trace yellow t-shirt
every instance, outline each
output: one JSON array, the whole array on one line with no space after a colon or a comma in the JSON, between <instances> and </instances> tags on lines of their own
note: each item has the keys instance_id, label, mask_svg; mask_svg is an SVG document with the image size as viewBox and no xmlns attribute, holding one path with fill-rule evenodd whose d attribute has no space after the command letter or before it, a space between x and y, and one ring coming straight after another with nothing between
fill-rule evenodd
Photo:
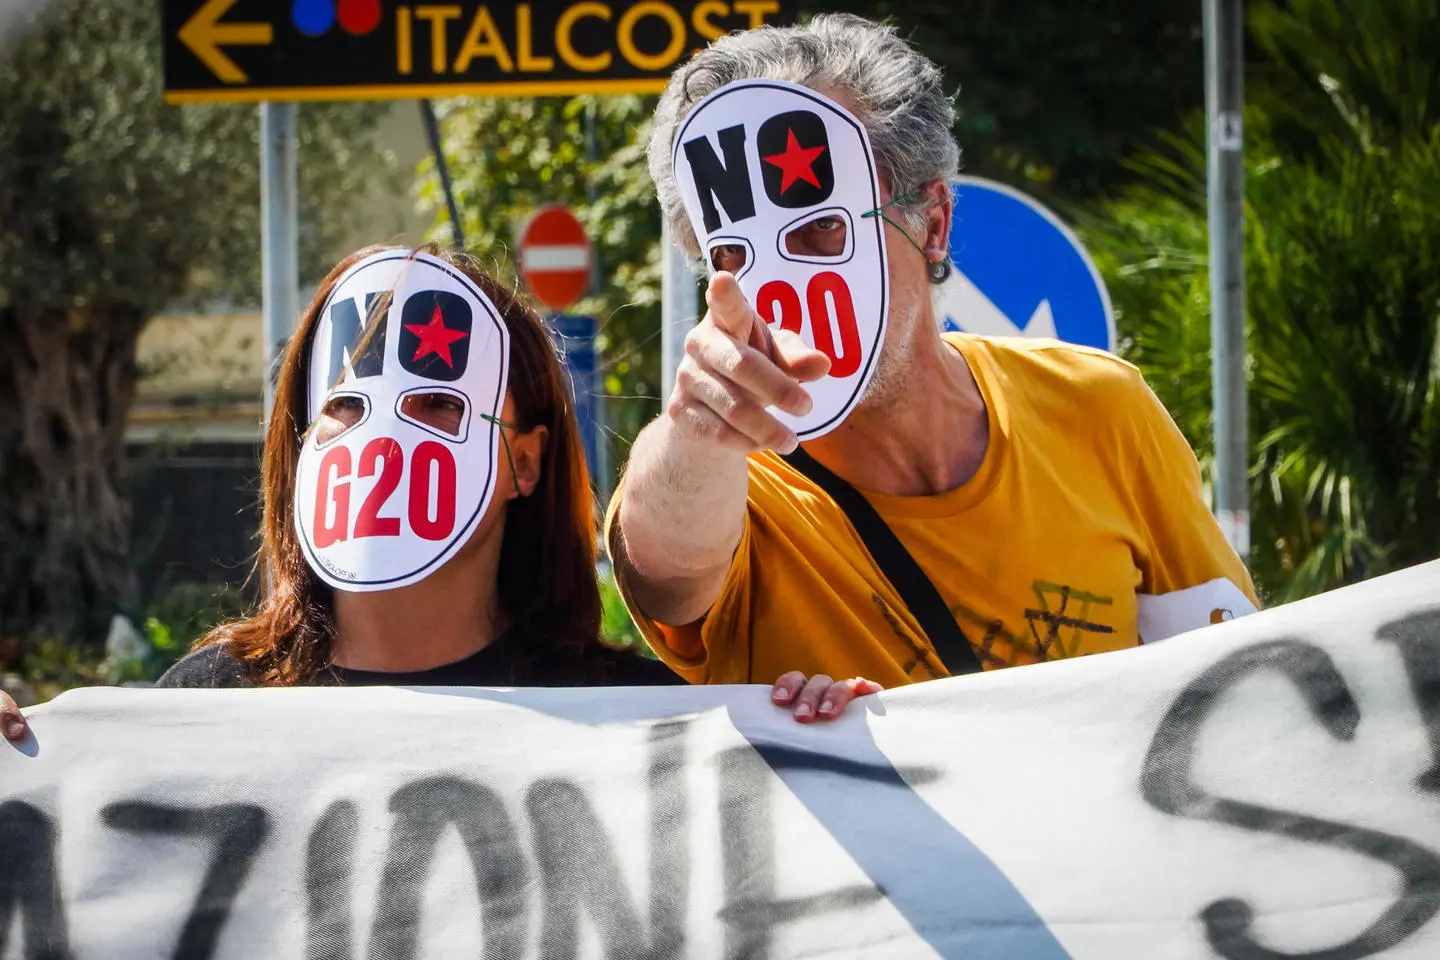
<instances>
[{"instance_id":1,"label":"yellow t-shirt","mask_svg":"<svg viewBox=\"0 0 1440 960\"><path fill-rule=\"evenodd\" d=\"M986 670L1133 647L1141 642L1142 603L1163 595L1192 600L1178 605L1184 629L1253 609L1256 595L1250 577L1207 510L1195 455L1135 367L1107 353L1049 341L946 335L966 360L989 408L989 448L975 476L958 489L929 497L897 497L862 491L939 590ZM889 687L947 675L945 669L894 588L878 569L842 511L819 488L771 452L750 457L747 521L720 597L702 621L681 627L656 624L637 608L627 588L624 563L615 564L620 588L632 615L658 654L691 683L771 682L788 670L872 679ZM623 487L611 504L606 531L614 554L615 515Z\"/></svg>"}]
</instances>

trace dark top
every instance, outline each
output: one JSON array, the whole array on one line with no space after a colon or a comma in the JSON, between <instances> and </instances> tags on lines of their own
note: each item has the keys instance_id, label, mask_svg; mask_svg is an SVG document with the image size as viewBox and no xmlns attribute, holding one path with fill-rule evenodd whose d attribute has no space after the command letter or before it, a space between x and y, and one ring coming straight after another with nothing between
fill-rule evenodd
<instances>
[{"instance_id":1,"label":"dark top","mask_svg":"<svg viewBox=\"0 0 1440 960\"><path fill-rule=\"evenodd\" d=\"M633 652L598 646L587 648L581 672L589 681L577 681L576 669L557 669L543 660L522 656L526 643L511 630L481 650L461 660L427 670L412 672L381 672L350 669L332 666L315 677L312 686L464 686L487 687L621 686L680 685L686 682L659 661L651 660ZM213 645L192 652L174 664L154 685L159 688L238 688L255 686L244 663L228 654L221 645Z\"/></svg>"}]
</instances>

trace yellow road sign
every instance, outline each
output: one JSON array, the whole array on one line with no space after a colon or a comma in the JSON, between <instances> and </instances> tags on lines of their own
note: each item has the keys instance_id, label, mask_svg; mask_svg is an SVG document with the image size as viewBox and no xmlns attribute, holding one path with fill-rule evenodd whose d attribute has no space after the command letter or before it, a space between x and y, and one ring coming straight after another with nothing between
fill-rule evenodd
<instances>
[{"instance_id":1,"label":"yellow road sign","mask_svg":"<svg viewBox=\"0 0 1440 960\"><path fill-rule=\"evenodd\" d=\"M677 65L704 45L730 31L795 21L796 0L583 0L523 3L485 3L471 0L443 3L382 2L378 0L164 0L166 98L171 102L416 98L461 95L543 95L659 91Z\"/></svg>"}]
</instances>

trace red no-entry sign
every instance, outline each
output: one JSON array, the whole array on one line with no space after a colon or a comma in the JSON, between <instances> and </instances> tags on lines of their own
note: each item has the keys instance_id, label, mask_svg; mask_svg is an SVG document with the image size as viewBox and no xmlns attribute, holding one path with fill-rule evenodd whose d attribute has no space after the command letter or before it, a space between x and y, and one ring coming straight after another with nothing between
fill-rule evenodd
<instances>
[{"instance_id":1,"label":"red no-entry sign","mask_svg":"<svg viewBox=\"0 0 1440 960\"><path fill-rule=\"evenodd\" d=\"M519 241L519 263L521 275L527 287L538 301L552 312L563 312L583 296L589 284L591 260L591 248L583 227L571 211L563 205L549 205L538 210L525 225Z\"/></svg>"}]
</instances>

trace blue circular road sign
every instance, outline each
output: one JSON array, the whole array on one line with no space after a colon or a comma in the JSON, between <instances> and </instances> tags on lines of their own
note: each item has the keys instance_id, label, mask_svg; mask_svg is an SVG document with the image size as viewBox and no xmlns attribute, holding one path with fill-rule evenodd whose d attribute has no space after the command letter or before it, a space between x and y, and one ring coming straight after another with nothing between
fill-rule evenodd
<instances>
[{"instance_id":1,"label":"blue circular road sign","mask_svg":"<svg viewBox=\"0 0 1440 960\"><path fill-rule=\"evenodd\" d=\"M1030 196L1002 184L968 175L951 181L956 204L951 234L951 253L956 272L936 292L937 319L944 329L980 334L1056 338L1068 342L1113 351L1115 347L1115 324L1109 296L1098 270L1078 238L1054 213Z\"/></svg>"}]
</instances>

